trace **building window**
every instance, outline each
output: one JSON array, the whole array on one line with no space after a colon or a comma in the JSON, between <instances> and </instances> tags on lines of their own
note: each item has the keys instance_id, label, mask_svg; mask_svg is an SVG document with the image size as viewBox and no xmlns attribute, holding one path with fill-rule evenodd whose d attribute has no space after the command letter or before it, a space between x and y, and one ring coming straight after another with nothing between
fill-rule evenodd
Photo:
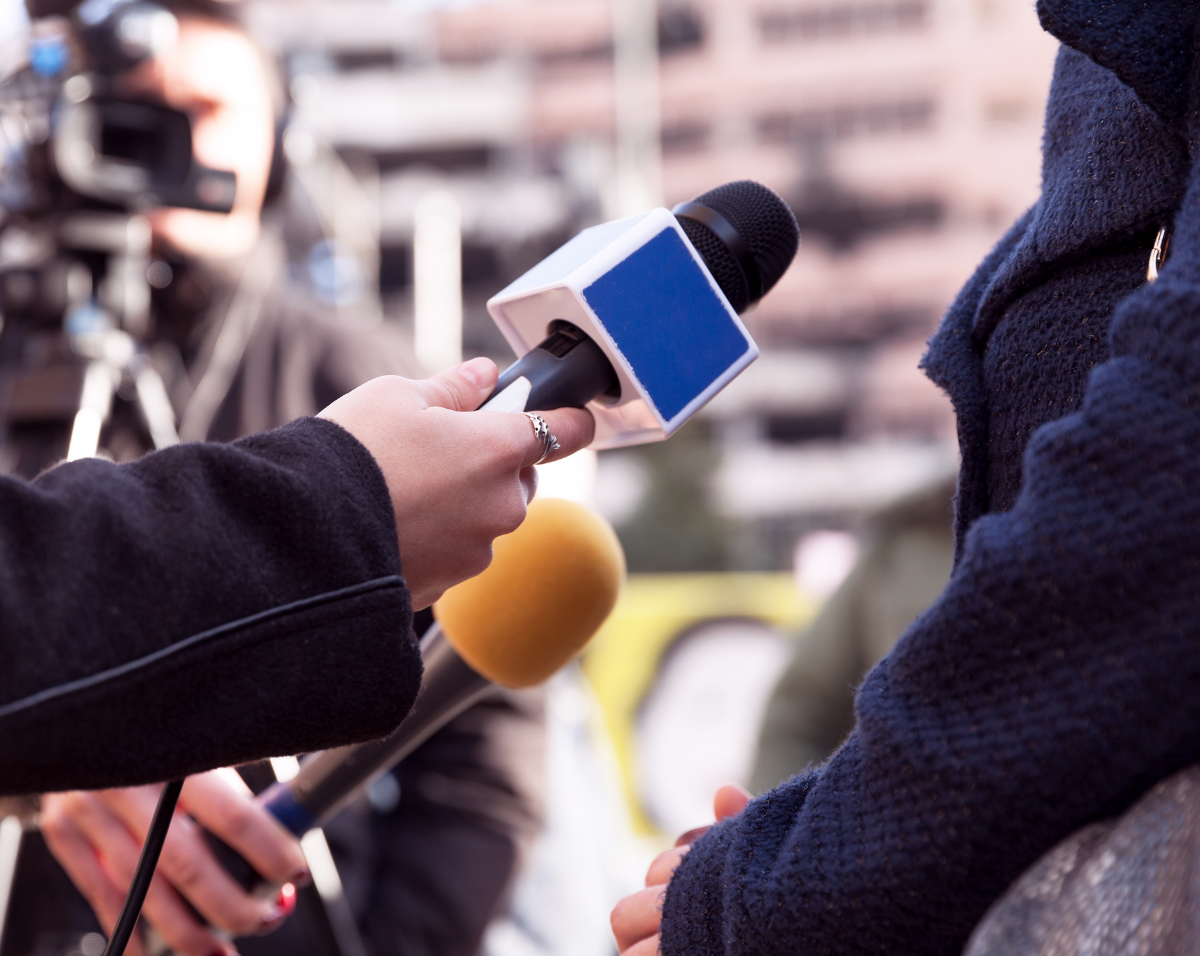
<instances>
[{"instance_id":1,"label":"building window","mask_svg":"<svg viewBox=\"0 0 1200 956\"><path fill-rule=\"evenodd\" d=\"M703 19L697 10L688 5L673 3L659 9L657 31L659 53L665 55L684 52L702 47L705 39L706 27Z\"/></svg>"},{"instance_id":2,"label":"building window","mask_svg":"<svg viewBox=\"0 0 1200 956\"><path fill-rule=\"evenodd\" d=\"M929 12L929 0L862 0L854 2L790 9L762 10L758 16L758 25L763 41L768 43L815 41L830 38L918 29L926 25Z\"/></svg>"},{"instance_id":3,"label":"building window","mask_svg":"<svg viewBox=\"0 0 1200 956\"><path fill-rule=\"evenodd\" d=\"M710 128L708 124L699 122L683 122L664 125L661 132L661 144L664 153L675 154L693 152L701 150L708 144L710 133Z\"/></svg>"},{"instance_id":4,"label":"building window","mask_svg":"<svg viewBox=\"0 0 1200 956\"><path fill-rule=\"evenodd\" d=\"M785 145L847 139L855 137L919 131L932 126L936 106L931 97L848 105L783 113L765 114L759 117L757 124L760 137L767 142Z\"/></svg>"}]
</instances>

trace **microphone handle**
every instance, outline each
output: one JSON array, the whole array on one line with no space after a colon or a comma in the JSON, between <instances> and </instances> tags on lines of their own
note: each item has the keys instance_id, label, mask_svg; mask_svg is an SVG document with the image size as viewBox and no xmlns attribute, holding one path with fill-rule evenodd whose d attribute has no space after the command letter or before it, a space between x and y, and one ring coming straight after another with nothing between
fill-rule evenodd
<instances>
[{"instance_id":1,"label":"microphone handle","mask_svg":"<svg viewBox=\"0 0 1200 956\"><path fill-rule=\"evenodd\" d=\"M293 780L275 783L261 794L257 800L298 838L337 813L363 787L401 761L438 730L493 690L495 685L467 665L443 636L436 621L420 642L424 669L421 690L412 710L395 731L383 739L331 749L308 757ZM266 882L245 859L220 838L206 831L203 836L213 854L236 882L247 890Z\"/></svg>"},{"instance_id":2,"label":"microphone handle","mask_svg":"<svg viewBox=\"0 0 1200 956\"><path fill-rule=\"evenodd\" d=\"M443 636L436 622L423 639L421 647L424 671L421 690L413 709L396 730L384 739L332 749L314 755L305 761L296 777L286 783L277 783L264 792L259 801L297 837L332 816L354 797L356 792L403 759L434 733L492 690L495 686L467 665Z\"/></svg>"},{"instance_id":3,"label":"microphone handle","mask_svg":"<svg viewBox=\"0 0 1200 956\"><path fill-rule=\"evenodd\" d=\"M602 394L617 398L620 394L619 380L611 363L598 344L576 326L563 320L555 320L548 337L506 369L500 376L490 398L478 409L504 411L546 410L567 407L582 407Z\"/></svg>"}]
</instances>

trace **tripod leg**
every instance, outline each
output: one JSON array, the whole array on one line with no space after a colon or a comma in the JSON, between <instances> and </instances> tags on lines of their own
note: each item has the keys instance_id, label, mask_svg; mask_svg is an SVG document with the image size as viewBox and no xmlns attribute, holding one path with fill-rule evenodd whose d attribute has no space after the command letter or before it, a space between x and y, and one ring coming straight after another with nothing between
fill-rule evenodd
<instances>
[{"instance_id":1,"label":"tripod leg","mask_svg":"<svg viewBox=\"0 0 1200 956\"><path fill-rule=\"evenodd\" d=\"M2 942L11 894L16 874L17 865L23 834L23 824L18 816L8 816L0 821L0 942Z\"/></svg>"},{"instance_id":2,"label":"tripod leg","mask_svg":"<svg viewBox=\"0 0 1200 956\"><path fill-rule=\"evenodd\" d=\"M319 895L334 943L342 956L365 956L366 951L349 904L345 898L339 874L323 832L320 828L313 828L301 840L312 875L313 885Z\"/></svg>"},{"instance_id":3,"label":"tripod leg","mask_svg":"<svg viewBox=\"0 0 1200 956\"><path fill-rule=\"evenodd\" d=\"M136 383L138 405L148 427L155 449L161 449L179 442L175 415L163 381L148 356L138 355L130 362L130 371Z\"/></svg>"},{"instance_id":4,"label":"tripod leg","mask_svg":"<svg viewBox=\"0 0 1200 956\"><path fill-rule=\"evenodd\" d=\"M96 360L90 363L86 369L80 401L80 407L74 419L67 455L68 461L95 456L98 449L101 430L110 413L113 395L120 375L108 362Z\"/></svg>"}]
</instances>

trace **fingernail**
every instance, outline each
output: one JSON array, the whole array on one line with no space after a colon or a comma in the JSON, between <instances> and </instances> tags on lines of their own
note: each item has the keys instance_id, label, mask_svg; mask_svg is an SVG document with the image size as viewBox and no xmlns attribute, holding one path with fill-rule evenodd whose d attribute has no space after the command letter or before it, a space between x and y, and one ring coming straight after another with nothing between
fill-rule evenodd
<instances>
[{"instance_id":1,"label":"fingernail","mask_svg":"<svg viewBox=\"0 0 1200 956\"><path fill-rule=\"evenodd\" d=\"M675 843L675 847L689 846L707 832L711 827L705 826L691 829L687 831L678 838Z\"/></svg>"},{"instance_id":2,"label":"fingernail","mask_svg":"<svg viewBox=\"0 0 1200 956\"><path fill-rule=\"evenodd\" d=\"M294 911L296 904L296 894L294 886L290 883L283 886L272 905L263 914L261 928L264 932L271 930Z\"/></svg>"},{"instance_id":3,"label":"fingernail","mask_svg":"<svg viewBox=\"0 0 1200 956\"><path fill-rule=\"evenodd\" d=\"M281 888L275 904L287 915L293 912L296 906L296 898L297 896L295 886L291 883L285 883Z\"/></svg>"},{"instance_id":4,"label":"fingernail","mask_svg":"<svg viewBox=\"0 0 1200 956\"><path fill-rule=\"evenodd\" d=\"M263 933L269 932L273 930L288 916L279 905L275 905L268 909L262 918L259 931Z\"/></svg>"},{"instance_id":5,"label":"fingernail","mask_svg":"<svg viewBox=\"0 0 1200 956\"><path fill-rule=\"evenodd\" d=\"M477 357L461 364L457 368L458 373L481 389L490 388L496 382L496 366L490 359L483 357Z\"/></svg>"},{"instance_id":6,"label":"fingernail","mask_svg":"<svg viewBox=\"0 0 1200 956\"><path fill-rule=\"evenodd\" d=\"M311 881L311 872L307 869L301 869L291 878L290 882L295 886L307 886Z\"/></svg>"}]
</instances>

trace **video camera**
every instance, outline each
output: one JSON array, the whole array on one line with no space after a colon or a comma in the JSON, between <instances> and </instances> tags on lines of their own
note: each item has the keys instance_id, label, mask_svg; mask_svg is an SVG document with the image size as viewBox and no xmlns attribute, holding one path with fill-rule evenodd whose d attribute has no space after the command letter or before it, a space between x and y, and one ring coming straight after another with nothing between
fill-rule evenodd
<instances>
[{"instance_id":1,"label":"video camera","mask_svg":"<svg viewBox=\"0 0 1200 956\"><path fill-rule=\"evenodd\" d=\"M179 26L171 11L150 0L39 0L29 3L32 20L26 48L0 67L0 386L0 420L6 428L0 470L32 474L65 456L70 459L96 454L115 394L135 404L152 444L158 448L176 441L174 414L162 382L143 352L150 319L150 230L142 212L162 205L228 214L237 188L234 173L206 168L193 155L190 116L159 103L121 96L118 76L174 46Z\"/></svg>"}]
</instances>

